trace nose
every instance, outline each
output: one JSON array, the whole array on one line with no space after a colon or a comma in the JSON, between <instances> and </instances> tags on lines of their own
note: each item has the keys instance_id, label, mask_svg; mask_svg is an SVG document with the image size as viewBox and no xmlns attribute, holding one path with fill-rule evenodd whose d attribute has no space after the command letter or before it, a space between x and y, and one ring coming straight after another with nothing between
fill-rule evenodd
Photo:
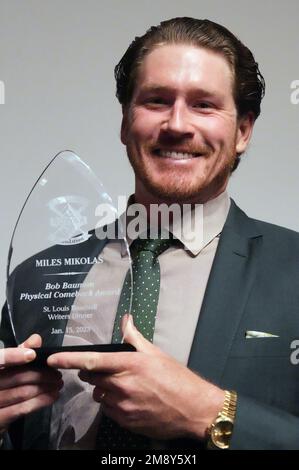
<instances>
[{"instance_id":1,"label":"nose","mask_svg":"<svg viewBox=\"0 0 299 470\"><path fill-rule=\"evenodd\" d=\"M179 102L175 102L169 110L166 118L161 127L162 130L171 134L178 136L189 136L193 135L193 131L187 107L185 103Z\"/></svg>"}]
</instances>

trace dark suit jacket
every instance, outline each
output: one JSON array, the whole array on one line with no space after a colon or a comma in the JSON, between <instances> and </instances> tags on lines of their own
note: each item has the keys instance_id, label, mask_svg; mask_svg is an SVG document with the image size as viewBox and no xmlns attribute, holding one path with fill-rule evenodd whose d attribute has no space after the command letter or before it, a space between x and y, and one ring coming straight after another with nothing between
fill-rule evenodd
<instances>
[{"instance_id":1,"label":"dark suit jacket","mask_svg":"<svg viewBox=\"0 0 299 470\"><path fill-rule=\"evenodd\" d=\"M231 449L299 449L299 365L292 365L290 357L292 352L291 341L299 338L299 234L283 228L248 218L233 202L221 236L206 291L195 334L188 365L193 370L222 388L236 390L238 394L237 413L231 445ZM24 419L24 432L20 434L20 424L15 425L16 434L12 432L13 439L24 448L45 448L48 444L50 409L44 409ZM202 443L183 439L169 442L169 448L204 448ZM6 307L4 307L2 322L2 336L9 343L10 331ZM248 339L244 334L249 330L271 333L279 337L254 338Z\"/></svg>"}]
</instances>

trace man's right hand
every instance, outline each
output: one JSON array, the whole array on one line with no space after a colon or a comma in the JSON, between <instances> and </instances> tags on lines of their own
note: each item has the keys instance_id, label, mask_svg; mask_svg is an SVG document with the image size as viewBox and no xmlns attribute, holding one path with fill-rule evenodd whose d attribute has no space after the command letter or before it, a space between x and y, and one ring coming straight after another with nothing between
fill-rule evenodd
<instances>
[{"instance_id":1,"label":"man's right hand","mask_svg":"<svg viewBox=\"0 0 299 470\"><path fill-rule=\"evenodd\" d=\"M14 348L10 348L0 349L0 433L3 433L13 421L43 407L51 405L59 396L59 391L63 385L62 376L60 372L49 368L37 369L30 367L30 362L32 362L36 356L35 352L30 348L41 346L42 342L40 335L34 334L18 347Z\"/></svg>"}]
</instances>

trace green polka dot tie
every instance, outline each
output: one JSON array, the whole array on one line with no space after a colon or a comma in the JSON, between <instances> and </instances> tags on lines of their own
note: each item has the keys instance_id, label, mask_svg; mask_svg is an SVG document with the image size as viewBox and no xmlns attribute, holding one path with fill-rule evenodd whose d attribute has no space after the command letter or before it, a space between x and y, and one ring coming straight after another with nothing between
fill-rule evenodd
<instances>
[{"instance_id":1,"label":"green polka dot tie","mask_svg":"<svg viewBox=\"0 0 299 470\"><path fill-rule=\"evenodd\" d=\"M169 239L157 238L155 239L138 239L133 242L131 247L133 280L133 293L131 313L133 317L135 325L145 338L152 342L153 339L160 287L160 269L158 256L171 246L174 242L172 238ZM115 422L103 414L97 438L97 449L150 449L150 441L147 437L133 433L126 429L121 427ZM122 341L121 323L121 319L124 314L129 312L131 291L131 275L129 271L126 276L122 290L115 320L112 338L112 342L115 343Z\"/></svg>"}]
</instances>

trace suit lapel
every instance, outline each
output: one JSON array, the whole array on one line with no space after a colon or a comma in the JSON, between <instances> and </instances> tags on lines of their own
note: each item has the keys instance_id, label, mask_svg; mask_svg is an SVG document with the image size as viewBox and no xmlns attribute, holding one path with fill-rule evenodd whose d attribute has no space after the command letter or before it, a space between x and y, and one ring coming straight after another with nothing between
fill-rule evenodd
<instances>
[{"instance_id":1,"label":"suit lapel","mask_svg":"<svg viewBox=\"0 0 299 470\"><path fill-rule=\"evenodd\" d=\"M218 247L205 294L189 358L188 366L213 382L220 385L222 376L229 352L239 325L255 276L259 250L262 240L262 235L258 232L255 222L247 217L232 201L230 211L219 241Z\"/></svg>"}]
</instances>

